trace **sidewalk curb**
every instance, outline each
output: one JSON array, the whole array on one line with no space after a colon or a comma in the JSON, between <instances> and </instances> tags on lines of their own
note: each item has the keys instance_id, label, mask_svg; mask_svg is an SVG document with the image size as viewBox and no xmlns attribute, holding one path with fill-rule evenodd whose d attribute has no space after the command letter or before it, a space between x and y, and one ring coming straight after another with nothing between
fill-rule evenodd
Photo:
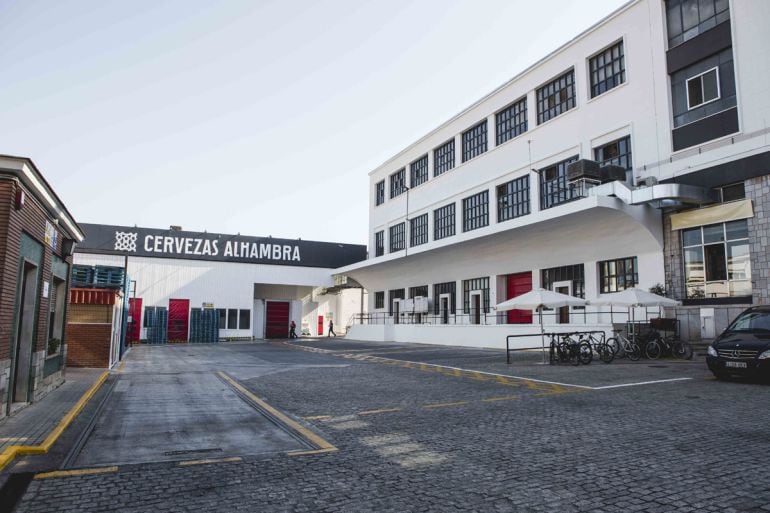
<instances>
[{"instance_id":1,"label":"sidewalk curb","mask_svg":"<svg viewBox=\"0 0 770 513\"><path fill-rule=\"evenodd\" d=\"M88 402L96 393L109 376L109 371L104 371L91 386L59 422L40 445L30 446L23 445L9 446L0 454L0 470L7 466L15 457L19 455L40 454L47 453L56 441L82 410Z\"/></svg>"}]
</instances>

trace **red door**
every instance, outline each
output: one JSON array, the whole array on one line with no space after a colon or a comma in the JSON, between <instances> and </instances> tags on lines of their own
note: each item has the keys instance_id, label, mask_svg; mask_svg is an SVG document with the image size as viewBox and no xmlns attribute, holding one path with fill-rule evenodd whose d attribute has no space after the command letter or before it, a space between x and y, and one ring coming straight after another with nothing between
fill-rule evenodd
<instances>
[{"instance_id":1,"label":"red door","mask_svg":"<svg viewBox=\"0 0 770 513\"><path fill-rule=\"evenodd\" d=\"M318 316L317 332L318 336L322 336L323 335L324 327L324 317L321 315Z\"/></svg>"},{"instance_id":2,"label":"red door","mask_svg":"<svg viewBox=\"0 0 770 513\"><path fill-rule=\"evenodd\" d=\"M169 341L187 341L188 337L189 311L189 299L169 299L168 326L168 330L167 337Z\"/></svg>"},{"instance_id":3,"label":"red door","mask_svg":"<svg viewBox=\"0 0 770 513\"><path fill-rule=\"evenodd\" d=\"M507 276L507 295L506 299L510 299L516 297L532 290L532 276L530 271L524 273L512 274ZM529 310L510 310L507 314L507 322L510 324L528 324L532 322L532 312Z\"/></svg>"},{"instance_id":4,"label":"red door","mask_svg":"<svg viewBox=\"0 0 770 513\"><path fill-rule=\"evenodd\" d=\"M268 301L266 309L266 338L288 338L289 328L289 324L290 302Z\"/></svg>"},{"instance_id":5,"label":"red door","mask_svg":"<svg viewBox=\"0 0 770 513\"><path fill-rule=\"evenodd\" d=\"M131 343L140 341L142 306L142 298L129 298L129 311L128 315L130 320L127 327L127 341Z\"/></svg>"}]
</instances>

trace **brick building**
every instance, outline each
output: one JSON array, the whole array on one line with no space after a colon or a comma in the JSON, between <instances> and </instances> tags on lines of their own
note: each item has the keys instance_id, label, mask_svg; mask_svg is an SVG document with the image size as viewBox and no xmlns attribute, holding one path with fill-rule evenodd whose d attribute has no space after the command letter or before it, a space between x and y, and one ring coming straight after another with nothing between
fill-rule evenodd
<instances>
[{"instance_id":1,"label":"brick building","mask_svg":"<svg viewBox=\"0 0 770 513\"><path fill-rule=\"evenodd\" d=\"M70 268L75 244L83 240L83 234L62 202L30 159L0 155L0 280L0 418L5 417L24 404L36 401L63 382L67 348L64 330L66 318Z\"/></svg>"},{"instance_id":2,"label":"brick building","mask_svg":"<svg viewBox=\"0 0 770 513\"><path fill-rule=\"evenodd\" d=\"M83 288L72 288L69 297L69 310L66 332L68 344L66 359L67 366L76 367L109 368L119 360L120 355L124 300L122 291L113 289Z\"/></svg>"}]
</instances>

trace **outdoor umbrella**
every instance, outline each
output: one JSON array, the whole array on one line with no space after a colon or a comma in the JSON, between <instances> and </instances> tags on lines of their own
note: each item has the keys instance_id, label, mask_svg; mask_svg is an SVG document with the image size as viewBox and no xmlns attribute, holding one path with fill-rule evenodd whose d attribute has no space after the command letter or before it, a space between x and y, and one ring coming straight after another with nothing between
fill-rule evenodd
<instances>
[{"instance_id":1,"label":"outdoor umbrella","mask_svg":"<svg viewBox=\"0 0 770 513\"><path fill-rule=\"evenodd\" d=\"M544 330L542 312L542 308L557 308L567 306L585 306L588 302L583 299L540 288L531 291L503 302L495 306L497 311L506 311L515 309L534 310L538 310L541 330L541 341L543 349L543 356L545 364L545 347Z\"/></svg>"},{"instance_id":2,"label":"outdoor umbrella","mask_svg":"<svg viewBox=\"0 0 770 513\"><path fill-rule=\"evenodd\" d=\"M601 298L591 301L591 305L601 305L624 306L630 310L631 316L631 326L634 327L634 307L650 307L648 306L669 307L678 306L681 302L637 288L631 288L620 292L608 294Z\"/></svg>"}]
</instances>

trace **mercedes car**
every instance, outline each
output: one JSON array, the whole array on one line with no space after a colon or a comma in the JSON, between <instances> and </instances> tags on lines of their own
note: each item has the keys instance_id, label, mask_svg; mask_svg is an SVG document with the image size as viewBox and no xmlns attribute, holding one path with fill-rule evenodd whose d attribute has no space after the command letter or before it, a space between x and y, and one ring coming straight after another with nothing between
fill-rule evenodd
<instances>
[{"instance_id":1,"label":"mercedes car","mask_svg":"<svg viewBox=\"0 0 770 513\"><path fill-rule=\"evenodd\" d=\"M762 378L770 378L770 306L760 306L750 308L741 313L728 327L724 332L720 334L708 348L707 361L708 367L718 379L728 379L734 376Z\"/></svg>"}]
</instances>

